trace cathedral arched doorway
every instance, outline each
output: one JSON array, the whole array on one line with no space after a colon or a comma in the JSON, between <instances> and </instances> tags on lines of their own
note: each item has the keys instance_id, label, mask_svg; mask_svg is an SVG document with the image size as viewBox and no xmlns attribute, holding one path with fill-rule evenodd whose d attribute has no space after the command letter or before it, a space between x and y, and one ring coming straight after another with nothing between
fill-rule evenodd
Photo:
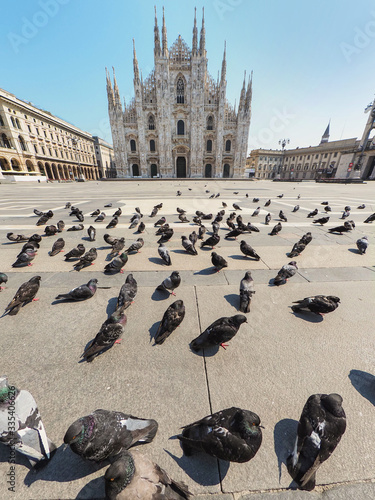
<instances>
[{"instance_id":1,"label":"cathedral arched doorway","mask_svg":"<svg viewBox=\"0 0 375 500\"><path fill-rule=\"evenodd\" d=\"M205 167L205 177L207 178L211 178L212 176L212 165L210 164L206 164Z\"/></svg>"},{"instance_id":2,"label":"cathedral arched doorway","mask_svg":"<svg viewBox=\"0 0 375 500\"><path fill-rule=\"evenodd\" d=\"M223 178L229 178L230 176L230 165L228 164L224 164L223 173Z\"/></svg>"},{"instance_id":3,"label":"cathedral arched doorway","mask_svg":"<svg viewBox=\"0 0 375 500\"><path fill-rule=\"evenodd\" d=\"M132 167L132 176L134 177L138 177L139 175L139 168L138 164L133 164Z\"/></svg>"},{"instance_id":4,"label":"cathedral arched doorway","mask_svg":"<svg viewBox=\"0 0 375 500\"><path fill-rule=\"evenodd\" d=\"M185 178L186 176L186 159L185 157L179 156L176 161L176 173L178 178Z\"/></svg>"},{"instance_id":5,"label":"cathedral arched doorway","mask_svg":"<svg viewBox=\"0 0 375 500\"><path fill-rule=\"evenodd\" d=\"M155 164L151 164L151 178L156 177L157 177L158 172L157 171L157 165Z\"/></svg>"}]
</instances>

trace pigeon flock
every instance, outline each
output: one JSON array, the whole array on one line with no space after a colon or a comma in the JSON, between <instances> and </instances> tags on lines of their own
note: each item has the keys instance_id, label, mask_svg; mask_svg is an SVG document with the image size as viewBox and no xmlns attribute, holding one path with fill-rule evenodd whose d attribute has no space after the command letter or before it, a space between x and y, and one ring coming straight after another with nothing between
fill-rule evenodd
<instances>
[{"instance_id":1,"label":"pigeon flock","mask_svg":"<svg viewBox=\"0 0 375 500\"><path fill-rule=\"evenodd\" d=\"M188 499L193 495L184 483L175 481L160 467L138 451L129 449L137 443L151 443L158 430L158 424L154 419L137 417L117 411L99 409L79 418L68 427L63 438L65 445L84 460L110 463L104 475L106 498L110 500L141 499ZM96 209L88 216L68 202L64 208L80 223L67 226L63 220L50 224L55 214L50 210L45 212L35 209L34 213L38 218L36 226L44 226L43 234L36 233L30 236L9 232L6 236L10 242L23 244L21 251L15 254L13 268L31 267L40 247L52 236L59 235L49 247L49 256L61 259L74 272L95 265L99 252L107 252L109 246L108 262L100 272L111 275L122 272L144 247L146 237L127 243L124 237L114 237L110 233L124 217L121 207L108 217L112 203ZM295 445L288 458L287 467L290 475L300 489L311 491L315 487L316 473L320 465L329 458L345 433L346 417L340 394L314 394L308 398L299 420ZM179 422L181 433L177 436L186 457L202 452L222 460L240 463L247 462L255 456L262 444L262 427L260 417L251 410L231 407L206 416L193 423ZM9 385L7 375L0 378L0 441L27 456L32 467L38 469L54 457L57 446L48 439L36 402L30 393ZM222 202L223 209L216 214L199 211L192 213L181 205L176 209L178 221L187 228L188 223L197 225L196 230L178 237L186 258L193 259L207 246L211 250L210 258L214 271L218 272L231 267L231 262L215 251L222 237L236 240L262 231L261 227L271 222L271 214L267 213L264 223L256 225L246 220L240 204L232 203L233 210L226 213L228 203ZM250 322L250 305L256 291L251 271L247 269L239 284L237 307L239 313L229 317L220 317L208 326L202 317L202 332L191 332L190 350L195 353L212 348L226 349L243 324ZM102 324L95 335L82 339L81 363L90 363L100 356L105 364L105 352L121 341L129 325L126 313L136 299L138 286L133 274L129 273L118 293L115 309ZM164 274L154 293L174 296L182 282L180 271L173 270L173 257L167 244L174 236L173 224L177 221L164 215L158 216L164 205L160 203L151 210L147 227L151 225L159 238L154 253L160 255L160 265L171 267L169 275ZM177 299L164 310L160 310L160 322L153 338L155 345L162 345L182 323L188 311L182 300ZM336 310L341 299L333 295L316 295L294 300L290 308L292 314L313 314L322 316ZM29 303L36 300L39 289L43 284L42 276L33 276L19 287L13 298L5 308L4 315L16 316ZM55 302L68 301L72 303L91 299L98 291L100 278L93 278L77 287L63 290L54 298ZM291 260L282 266L270 283L279 288L300 271L297 261ZM347 220L327 230L327 235L338 235L355 230L355 222L349 219L352 207L344 206L341 218ZM261 255L244 239L240 239L237 253L246 265L261 260ZM316 208L307 214L307 218L316 218L310 222L322 228L332 217L328 201L323 201L323 209ZM287 257L294 260L305 250L314 237L309 230L293 246ZM73 248L66 248L64 238L60 235L65 231L84 231L86 243L79 243ZM146 227L140 207L136 207L128 226L143 235ZM288 221L288 214L280 209L276 223L268 234L276 237ZM257 196L252 200L256 207L250 216L256 221L262 209L271 205L271 199L261 201ZM358 255L365 254L369 244L368 236L361 236L356 242ZM7 430L9 407L14 409L15 418L14 431ZM0 292L12 279L0 271ZM99 245L97 232L100 227L108 229ZM374 213L365 220L366 224L375 221ZM87 217L97 225L83 225ZM291 213L301 210L300 205L295 205ZM221 193L212 193L209 198L218 198ZM182 191L177 191L176 196L182 196Z\"/></svg>"}]
</instances>

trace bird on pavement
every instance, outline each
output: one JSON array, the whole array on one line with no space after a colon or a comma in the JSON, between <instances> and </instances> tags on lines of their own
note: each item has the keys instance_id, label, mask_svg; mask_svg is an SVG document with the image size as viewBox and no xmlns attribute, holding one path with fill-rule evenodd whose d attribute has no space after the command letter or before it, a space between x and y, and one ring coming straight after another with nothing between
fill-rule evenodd
<instances>
[{"instance_id":1,"label":"bird on pavement","mask_svg":"<svg viewBox=\"0 0 375 500\"><path fill-rule=\"evenodd\" d=\"M68 228L67 231L79 231L84 229L84 225L82 224L78 224L80 225L74 225Z\"/></svg>"},{"instance_id":2,"label":"bird on pavement","mask_svg":"<svg viewBox=\"0 0 375 500\"><path fill-rule=\"evenodd\" d=\"M44 231L46 235L47 236L51 236L55 235L58 231L58 228L54 225L50 225L46 226Z\"/></svg>"},{"instance_id":3,"label":"bird on pavement","mask_svg":"<svg viewBox=\"0 0 375 500\"><path fill-rule=\"evenodd\" d=\"M70 259L75 258L76 259L81 257L85 252L85 248L83 244L78 244L77 247L75 247L66 254L65 255L65 259L66 261Z\"/></svg>"},{"instance_id":4,"label":"bird on pavement","mask_svg":"<svg viewBox=\"0 0 375 500\"><path fill-rule=\"evenodd\" d=\"M260 259L260 257L255 251L249 244L247 244L245 240L241 240L240 244L240 248L241 252L246 256L244 257L253 257L255 260L259 261Z\"/></svg>"},{"instance_id":5,"label":"bird on pavement","mask_svg":"<svg viewBox=\"0 0 375 500\"><path fill-rule=\"evenodd\" d=\"M280 199L285 195L283 194L279 195L276 196Z\"/></svg>"},{"instance_id":6,"label":"bird on pavement","mask_svg":"<svg viewBox=\"0 0 375 500\"><path fill-rule=\"evenodd\" d=\"M61 252L65 246L65 242L63 238L58 238L53 244L52 249L50 253L50 256L54 256Z\"/></svg>"},{"instance_id":7,"label":"bird on pavement","mask_svg":"<svg viewBox=\"0 0 375 500\"><path fill-rule=\"evenodd\" d=\"M237 333L242 323L247 322L245 315L236 315L231 317L224 317L220 318L213 323L196 338L190 343L192 350L196 351L214 346L222 346L224 349L228 346L224 343L232 339Z\"/></svg>"},{"instance_id":8,"label":"bird on pavement","mask_svg":"<svg viewBox=\"0 0 375 500\"><path fill-rule=\"evenodd\" d=\"M196 244L198 240L198 236L196 232L194 231L189 235L189 239L193 246L195 247Z\"/></svg>"},{"instance_id":9,"label":"bird on pavement","mask_svg":"<svg viewBox=\"0 0 375 500\"><path fill-rule=\"evenodd\" d=\"M329 221L330 217L331 216L326 216L328 217L323 217L312 221L314 222L312 223L316 224L318 223L322 225L326 224Z\"/></svg>"},{"instance_id":10,"label":"bird on pavement","mask_svg":"<svg viewBox=\"0 0 375 500\"><path fill-rule=\"evenodd\" d=\"M177 300L171 304L165 312L162 319L160 323L156 334L154 338L155 344L162 344L173 332L182 322L185 316L185 307L182 300Z\"/></svg>"},{"instance_id":11,"label":"bird on pavement","mask_svg":"<svg viewBox=\"0 0 375 500\"><path fill-rule=\"evenodd\" d=\"M172 237L174 233L174 232L173 228L167 228L163 233L157 242L157 243L162 244L163 244L169 241Z\"/></svg>"},{"instance_id":12,"label":"bird on pavement","mask_svg":"<svg viewBox=\"0 0 375 500\"><path fill-rule=\"evenodd\" d=\"M180 214L185 214L186 212L186 211L178 207L177 207L176 211Z\"/></svg>"},{"instance_id":13,"label":"bird on pavement","mask_svg":"<svg viewBox=\"0 0 375 500\"><path fill-rule=\"evenodd\" d=\"M293 247L291 252L288 255L289 258L295 257L301 254L304 249L306 248L306 244L299 241L300 242L295 243Z\"/></svg>"},{"instance_id":14,"label":"bird on pavement","mask_svg":"<svg viewBox=\"0 0 375 500\"><path fill-rule=\"evenodd\" d=\"M206 232L206 227L203 225L202 224L199 228L198 233L198 238L202 240L203 240L203 238Z\"/></svg>"},{"instance_id":15,"label":"bird on pavement","mask_svg":"<svg viewBox=\"0 0 375 500\"><path fill-rule=\"evenodd\" d=\"M162 243L160 243L158 249L158 251L159 255L164 262L169 266L172 264L170 255L168 250L166 246Z\"/></svg>"},{"instance_id":16,"label":"bird on pavement","mask_svg":"<svg viewBox=\"0 0 375 500\"><path fill-rule=\"evenodd\" d=\"M348 221L344 222L344 225L331 228L328 229L329 233L339 233L341 236L343 232L348 232L352 230L353 228L352 226Z\"/></svg>"},{"instance_id":17,"label":"bird on pavement","mask_svg":"<svg viewBox=\"0 0 375 500\"><path fill-rule=\"evenodd\" d=\"M248 222L246 228L247 226L247 230L251 232L260 232L259 228L255 226L250 222Z\"/></svg>"},{"instance_id":18,"label":"bird on pavement","mask_svg":"<svg viewBox=\"0 0 375 500\"><path fill-rule=\"evenodd\" d=\"M222 206L225 208L227 208L227 204L224 202L222 202Z\"/></svg>"},{"instance_id":19,"label":"bird on pavement","mask_svg":"<svg viewBox=\"0 0 375 500\"><path fill-rule=\"evenodd\" d=\"M19 253L16 260L12 265L12 267L19 267L32 266L31 261L35 259L36 253L36 249L28 248L23 252Z\"/></svg>"},{"instance_id":20,"label":"bird on pavement","mask_svg":"<svg viewBox=\"0 0 375 500\"><path fill-rule=\"evenodd\" d=\"M122 210L123 209L119 208L114 212L113 217L117 217L121 216L122 212Z\"/></svg>"},{"instance_id":21,"label":"bird on pavement","mask_svg":"<svg viewBox=\"0 0 375 500\"><path fill-rule=\"evenodd\" d=\"M139 207L135 207L135 211L140 215L141 215L141 211Z\"/></svg>"},{"instance_id":22,"label":"bird on pavement","mask_svg":"<svg viewBox=\"0 0 375 500\"><path fill-rule=\"evenodd\" d=\"M309 397L304 407L298 424L296 441L294 449L292 453L287 459L287 467L289 472L293 479L298 485L300 489L310 491L315 488L316 477L316 473L321 464L329 458L337 446L346 430L346 416L342 404L343 398L338 394L315 394Z\"/></svg>"},{"instance_id":23,"label":"bird on pavement","mask_svg":"<svg viewBox=\"0 0 375 500\"><path fill-rule=\"evenodd\" d=\"M140 222L137 229L137 232L140 233L144 232L145 228L145 226L144 222Z\"/></svg>"},{"instance_id":24,"label":"bird on pavement","mask_svg":"<svg viewBox=\"0 0 375 500\"><path fill-rule=\"evenodd\" d=\"M85 300L91 298L96 293L98 280L96 279L90 279L88 283L72 289L72 290L65 294L60 294L55 297L56 300L60 300L64 299L68 300L77 301Z\"/></svg>"},{"instance_id":25,"label":"bird on pavement","mask_svg":"<svg viewBox=\"0 0 375 500\"><path fill-rule=\"evenodd\" d=\"M266 202L264 205L266 207L267 207L271 204L271 200L270 199L267 201Z\"/></svg>"},{"instance_id":26,"label":"bird on pavement","mask_svg":"<svg viewBox=\"0 0 375 500\"><path fill-rule=\"evenodd\" d=\"M57 223L57 228L59 233L63 231L65 227L65 225L64 221L60 220Z\"/></svg>"},{"instance_id":27,"label":"bird on pavement","mask_svg":"<svg viewBox=\"0 0 375 500\"><path fill-rule=\"evenodd\" d=\"M125 238L123 237L120 238L115 240L112 245L112 248L109 254L109 257L112 258L114 257L118 254L124 249L125 245Z\"/></svg>"},{"instance_id":28,"label":"bird on pavement","mask_svg":"<svg viewBox=\"0 0 375 500\"><path fill-rule=\"evenodd\" d=\"M260 212L260 207L256 207L258 208L254 210L251 216L253 217L254 216L258 216Z\"/></svg>"},{"instance_id":29,"label":"bird on pavement","mask_svg":"<svg viewBox=\"0 0 375 500\"><path fill-rule=\"evenodd\" d=\"M118 455L138 442L147 443L151 442L155 436L158 428L157 421L150 419L144 419L140 418L120 412L99 409L88 415L80 418L70 425L64 437L64 443L69 445L72 451L82 458L100 463L107 459Z\"/></svg>"},{"instance_id":30,"label":"bird on pavement","mask_svg":"<svg viewBox=\"0 0 375 500\"><path fill-rule=\"evenodd\" d=\"M315 217L318 213L318 209L316 208L307 215L307 218Z\"/></svg>"},{"instance_id":31,"label":"bird on pavement","mask_svg":"<svg viewBox=\"0 0 375 500\"><path fill-rule=\"evenodd\" d=\"M228 263L227 262L223 257L219 255L215 252L212 252L211 255L211 261L216 270L216 272L220 272L220 270L226 267L228 267Z\"/></svg>"},{"instance_id":32,"label":"bird on pavement","mask_svg":"<svg viewBox=\"0 0 375 500\"><path fill-rule=\"evenodd\" d=\"M89 238L90 241L95 241L96 235L96 229L92 226L90 225L87 231Z\"/></svg>"},{"instance_id":33,"label":"bird on pavement","mask_svg":"<svg viewBox=\"0 0 375 500\"><path fill-rule=\"evenodd\" d=\"M349 217L350 215L350 211L348 211L344 210L341 217L339 218L341 219L345 219Z\"/></svg>"},{"instance_id":34,"label":"bird on pavement","mask_svg":"<svg viewBox=\"0 0 375 500\"><path fill-rule=\"evenodd\" d=\"M182 214L181 213L178 217L181 222L183 223L187 223L191 222L186 218L186 216Z\"/></svg>"},{"instance_id":35,"label":"bird on pavement","mask_svg":"<svg viewBox=\"0 0 375 500\"><path fill-rule=\"evenodd\" d=\"M328 313L334 311L338 306L340 302L339 298L335 296L316 295L316 296L307 297L301 300L292 303L298 305L291 306L293 312L305 312L306 309L316 314L320 315Z\"/></svg>"},{"instance_id":36,"label":"bird on pavement","mask_svg":"<svg viewBox=\"0 0 375 500\"><path fill-rule=\"evenodd\" d=\"M271 235L276 235L282 230L282 226L280 222L276 224L273 228L270 234Z\"/></svg>"},{"instance_id":37,"label":"bird on pavement","mask_svg":"<svg viewBox=\"0 0 375 500\"><path fill-rule=\"evenodd\" d=\"M333 211L332 210L330 206L325 206L324 209L326 213Z\"/></svg>"},{"instance_id":38,"label":"bird on pavement","mask_svg":"<svg viewBox=\"0 0 375 500\"><path fill-rule=\"evenodd\" d=\"M104 205L104 208L111 208L112 207L112 203L107 203L109 204Z\"/></svg>"},{"instance_id":39,"label":"bird on pavement","mask_svg":"<svg viewBox=\"0 0 375 500\"><path fill-rule=\"evenodd\" d=\"M300 242L306 244L304 245L308 245L312 240L312 236L311 232L307 232L301 237Z\"/></svg>"},{"instance_id":40,"label":"bird on pavement","mask_svg":"<svg viewBox=\"0 0 375 500\"><path fill-rule=\"evenodd\" d=\"M161 217L159 220L154 223L154 227L161 226L165 224L166 223L166 219L165 217Z\"/></svg>"},{"instance_id":41,"label":"bird on pavement","mask_svg":"<svg viewBox=\"0 0 375 500\"><path fill-rule=\"evenodd\" d=\"M365 254L369 243L368 242L368 238L367 236L363 236L363 237L357 240L356 243L357 248L360 254Z\"/></svg>"},{"instance_id":42,"label":"bird on pavement","mask_svg":"<svg viewBox=\"0 0 375 500\"><path fill-rule=\"evenodd\" d=\"M271 220L271 215L269 212L265 217L265 225L269 225L269 223Z\"/></svg>"},{"instance_id":43,"label":"bird on pavement","mask_svg":"<svg viewBox=\"0 0 375 500\"><path fill-rule=\"evenodd\" d=\"M365 209L366 205L364 204L363 204L359 206L358 205L357 209Z\"/></svg>"},{"instance_id":44,"label":"bird on pavement","mask_svg":"<svg viewBox=\"0 0 375 500\"><path fill-rule=\"evenodd\" d=\"M30 239L26 236L22 234L18 234L10 232L8 232L6 236L8 240L15 242L29 241L27 240Z\"/></svg>"},{"instance_id":45,"label":"bird on pavement","mask_svg":"<svg viewBox=\"0 0 375 500\"><path fill-rule=\"evenodd\" d=\"M128 254L134 252L135 252L139 253L141 248L144 246L144 242L143 238L138 238L136 242L133 243L124 251Z\"/></svg>"},{"instance_id":46,"label":"bird on pavement","mask_svg":"<svg viewBox=\"0 0 375 500\"><path fill-rule=\"evenodd\" d=\"M67 202L64 208L65 209L69 209L71 207L71 203L69 202Z\"/></svg>"},{"instance_id":47,"label":"bird on pavement","mask_svg":"<svg viewBox=\"0 0 375 500\"><path fill-rule=\"evenodd\" d=\"M298 267L296 261L291 261L280 269L273 281L273 285L279 286L286 283L288 279L295 275L298 269Z\"/></svg>"},{"instance_id":48,"label":"bird on pavement","mask_svg":"<svg viewBox=\"0 0 375 500\"><path fill-rule=\"evenodd\" d=\"M300 208L300 206L299 205L295 205L292 211L293 213L299 210Z\"/></svg>"},{"instance_id":49,"label":"bird on pavement","mask_svg":"<svg viewBox=\"0 0 375 500\"><path fill-rule=\"evenodd\" d=\"M128 256L125 250L124 252L115 257L113 260L104 267L104 272L107 273L114 273L118 272L123 273L123 269L122 268L124 267L128 260Z\"/></svg>"},{"instance_id":50,"label":"bird on pavement","mask_svg":"<svg viewBox=\"0 0 375 500\"><path fill-rule=\"evenodd\" d=\"M236 240L239 235L243 234L243 230L238 228L234 227L234 229L226 234L224 237L226 239L233 238Z\"/></svg>"},{"instance_id":51,"label":"bird on pavement","mask_svg":"<svg viewBox=\"0 0 375 500\"><path fill-rule=\"evenodd\" d=\"M321 205L327 205L325 206L329 205L329 202L328 201L323 201L325 202L321 202Z\"/></svg>"},{"instance_id":52,"label":"bird on pavement","mask_svg":"<svg viewBox=\"0 0 375 500\"><path fill-rule=\"evenodd\" d=\"M371 214L364 222L365 223L370 223L374 221L375 219L375 213Z\"/></svg>"},{"instance_id":53,"label":"bird on pavement","mask_svg":"<svg viewBox=\"0 0 375 500\"><path fill-rule=\"evenodd\" d=\"M26 305L27 303L38 299L35 298L40 286L41 276L34 276L28 281L22 284L17 291L15 295L11 301L6 307L5 312L9 312L9 315L15 315L18 313L22 306Z\"/></svg>"},{"instance_id":54,"label":"bird on pavement","mask_svg":"<svg viewBox=\"0 0 375 500\"><path fill-rule=\"evenodd\" d=\"M118 223L118 218L116 215L108 224L106 227L106 229L108 229L116 227Z\"/></svg>"},{"instance_id":55,"label":"bird on pavement","mask_svg":"<svg viewBox=\"0 0 375 500\"><path fill-rule=\"evenodd\" d=\"M0 272L0 285L7 283L8 279L8 277L6 273L4 273ZM0 286L0 291L5 289L5 287Z\"/></svg>"},{"instance_id":56,"label":"bird on pavement","mask_svg":"<svg viewBox=\"0 0 375 500\"><path fill-rule=\"evenodd\" d=\"M158 208L154 207L152 211L151 212L150 217L155 217L158 212Z\"/></svg>"},{"instance_id":57,"label":"bird on pavement","mask_svg":"<svg viewBox=\"0 0 375 500\"><path fill-rule=\"evenodd\" d=\"M91 213L90 216L92 217L96 217L101 213L100 209L97 209Z\"/></svg>"},{"instance_id":58,"label":"bird on pavement","mask_svg":"<svg viewBox=\"0 0 375 500\"><path fill-rule=\"evenodd\" d=\"M281 209L279 212L279 217L282 221L287 222L287 218Z\"/></svg>"},{"instance_id":59,"label":"bird on pavement","mask_svg":"<svg viewBox=\"0 0 375 500\"><path fill-rule=\"evenodd\" d=\"M117 240L118 239L114 237L106 233L107 234L104 234L103 238L108 245L112 246Z\"/></svg>"},{"instance_id":60,"label":"bird on pavement","mask_svg":"<svg viewBox=\"0 0 375 500\"><path fill-rule=\"evenodd\" d=\"M203 248L205 246L211 246L212 249L214 249L216 244L218 244L220 240L220 236L216 234L214 234L201 243L201 248Z\"/></svg>"},{"instance_id":61,"label":"bird on pavement","mask_svg":"<svg viewBox=\"0 0 375 500\"><path fill-rule=\"evenodd\" d=\"M220 227L220 224L216 222L213 222L212 225L212 234L216 234L217 235L219 231Z\"/></svg>"},{"instance_id":62,"label":"bird on pavement","mask_svg":"<svg viewBox=\"0 0 375 500\"><path fill-rule=\"evenodd\" d=\"M40 226L46 224L48 222L49 218L49 217L44 214L38 219L37 223L36 221L36 226Z\"/></svg>"},{"instance_id":63,"label":"bird on pavement","mask_svg":"<svg viewBox=\"0 0 375 500\"><path fill-rule=\"evenodd\" d=\"M255 292L254 287L254 282L251 273L251 271L247 271L244 277L240 283L240 302L239 311L246 313L250 312L250 305L252 296Z\"/></svg>"},{"instance_id":64,"label":"bird on pavement","mask_svg":"<svg viewBox=\"0 0 375 500\"><path fill-rule=\"evenodd\" d=\"M164 280L156 289L156 290L161 291L165 291L170 292L170 294L175 296L174 290L179 287L181 283L181 279L180 275L178 271L173 271L171 275Z\"/></svg>"},{"instance_id":65,"label":"bird on pavement","mask_svg":"<svg viewBox=\"0 0 375 500\"><path fill-rule=\"evenodd\" d=\"M193 244L186 236L181 236L182 244L183 247L188 254L193 255L198 255L198 253Z\"/></svg>"},{"instance_id":66,"label":"bird on pavement","mask_svg":"<svg viewBox=\"0 0 375 500\"><path fill-rule=\"evenodd\" d=\"M189 456L195 451L201 451L219 459L231 462L243 463L249 461L255 456L261 445L262 441L262 428L259 416L254 412L235 407L231 407L212 414L184 427L181 435L177 436L181 443L184 455Z\"/></svg>"},{"instance_id":67,"label":"bird on pavement","mask_svg":"<svg viewBox=\"0 0 375 500\"><path fill-rule=\"evenodd\" d=\"M74 264L74 270L79 271L85 267L90 266L88 265L93 265L94 260L97 258L97 252L96 248L91 248L90 250L85 253L81 258L80 256L80 260Z\"/></svg>"},{"instance_id":68,"label":"bird on pavement","mask_svg":"<svg viewBox=\"0 0 375 500\"><path fill-rule=\"evenodd\" d=\"M131 273L129 273L124 283L121 288L117 299L116 310L119 309L125 310L133 303L135 298L137 294L137 282Z\"/></svg>"},{"instance_id":69,"label":"bird on pavement","mask_svg":"<svg viewBox=\"0 0 375 500\"><path fill-rule=\"evenodd\" d=\"M34 209L33 212L36 216L41 217L43 214L44 213L37 209Z\"/></svg>"},{"instance_id":70,"label":"bird on pavement","mask_svg":"<svg viewBox=\"0 0 375 500\"><path fill-rule=\"evenodd\" d=\"M95 222L103 222L106 216L107 215L103 212L101 212L96 218L94 221Z\"/></svg>"},{"instance_id":71,"label":"bird on pavement","mask_svg":"<svg viewBox=\"0 0 375 500\"><path fill-rule=\"evenodd\" d=\"M239 206L238 204L233 203L232 205L235 210L242 210Z\"/></svg>"}]
</instances>

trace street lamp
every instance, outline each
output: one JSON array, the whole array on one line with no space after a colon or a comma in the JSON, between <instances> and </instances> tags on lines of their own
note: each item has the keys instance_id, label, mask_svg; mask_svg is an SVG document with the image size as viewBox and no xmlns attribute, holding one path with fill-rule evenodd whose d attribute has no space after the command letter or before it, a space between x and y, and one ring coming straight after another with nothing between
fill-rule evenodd
<instances>
[{"instance_id":1,"label":"street lamp","mask_svg":"<svg viewBox=\"0 0 375 500\"><path fill-rule=\"evenodd\" d=\"M281 166L280 164L278 170L278 176L280 173L281 168L284 166L285 146L290 143L290 139L286 139L284 138L279 140L279 144L280 144L282 148L283 158Z\"/></svg>"},{"instance_id":2,"label":"street lamp","mask_svg":"<svg viewBox=\"0 0 375 500\"><path fill-rule=\"evenodd\" d=\"M81 139L71 138L72 145L75 146L76 159L77 159L78 164L77 166L78 170L78 174L79 178L82 178L82 170L80 164L80 160L78 152L78 143L81 142Z\"/></svg>"}]
</instances>

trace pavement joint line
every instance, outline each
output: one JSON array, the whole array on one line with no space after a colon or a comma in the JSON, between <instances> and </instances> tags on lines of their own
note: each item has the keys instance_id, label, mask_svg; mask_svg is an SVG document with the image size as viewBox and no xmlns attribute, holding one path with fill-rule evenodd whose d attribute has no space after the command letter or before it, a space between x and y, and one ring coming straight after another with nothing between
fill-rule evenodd
<instances>
[{"instance_id":1,"label":"pavement joint line","mask_svg":"<svg viewBox=\"0 0 375 500\"><path fill-rule=\"evenodd\" d=\"M307 277L300 273L302 272L298 271L297 274L304 278L309 284L311 282Z\"/></svg>"}]
</instances>

